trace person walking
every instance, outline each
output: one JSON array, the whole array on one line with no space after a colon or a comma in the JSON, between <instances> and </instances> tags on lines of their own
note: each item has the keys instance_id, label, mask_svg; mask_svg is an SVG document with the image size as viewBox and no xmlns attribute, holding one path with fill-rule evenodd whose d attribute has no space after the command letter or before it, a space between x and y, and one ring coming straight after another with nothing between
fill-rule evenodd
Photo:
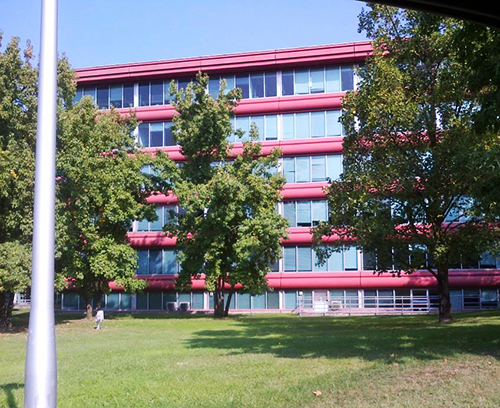
<instances>
[{"instance_id":1,"label":"person walking","mask_svg":"<svg viewBox=\"0 0 500 408\"><path fill-rule=\"evenodd\" d=\"M102 322L104 319L104 312L102 309L98 309L97 313L96 314L96 322L94 328L98 330L101 328L100 326Z\"/></svg>"}]
</instances>

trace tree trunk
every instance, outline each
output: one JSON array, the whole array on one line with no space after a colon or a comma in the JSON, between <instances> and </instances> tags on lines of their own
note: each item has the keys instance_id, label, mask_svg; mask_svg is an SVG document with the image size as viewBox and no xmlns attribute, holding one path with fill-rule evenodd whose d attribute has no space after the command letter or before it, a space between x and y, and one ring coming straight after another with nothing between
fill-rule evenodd
<instances>
[{"instance_id":1,"label":"tree trunk","mask_svg":"<svg viewBox=\"0 0 500 408\"><path fill-rule=\"evenodd\" d=\"M92 299L94 297L87 295L85 296L86 312L86 319L88 320L92 320L93 316Z\"/></svg>"},{"instance_id":2,"label":"tree trunk","mask_svg":"<svg viewBox=\"0 0 500 408\"><path fill-rule=\"evenodd\" d=\"M445 323L453 321L451 309L450 292L449 283L448 268L442 268L438 267L437 270L438 292L439 300L439 322Z\"/></svg>"},{"instance_id":3,"label":"tree trunk","mask_svg":"<svg viewBox=\"0 0 500 408\"><path fill-rule=\"evenodd\" d=\"M6 328L8 329L12 328L12 321L11 323L13 306L14 297L14 293L10 292L0 292L0 327Z\"/></svg>"},{"instance_id":4,"label":"tree trunk","mask_svg":"<svg viewBox=\"0 0 500 408\"><path fill-rule=\"evenodd\" d=\"M233 295L235 291L234 290L234 286L229 293L229 294L226 300L226 304L224 312L224 317L228 317L228 315L232 298Z\"/></svg>"},{"instance_id":5,"label":"tree trunk","mask_svg":"<svg viewBox=\"0 0 500 408\"><path fill-rule=\"evenodd\" d=\"M215 290L214 295L214 317L217 318L223 318L225 309L224 306L224 281L221 277L217 281Z\"/></svg>"}]
</instances>

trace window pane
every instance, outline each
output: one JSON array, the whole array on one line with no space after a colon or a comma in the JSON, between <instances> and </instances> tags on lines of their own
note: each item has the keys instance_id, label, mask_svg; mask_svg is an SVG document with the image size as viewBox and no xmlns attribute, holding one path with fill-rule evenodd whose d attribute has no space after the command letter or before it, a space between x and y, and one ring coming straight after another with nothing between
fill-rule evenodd
<instances>
[{"instance_id":1,"label":"window pane","mask_svg":"<svg viewBox=\"0 0 500 408\"><path fill-rule=\"evenodd\" d=\"M150 90L151 94L151 105L162 105L164 100L163 95L163 82L151 82L151 86Z\"/></svg>"},{"instance_id":2,"label":"window pane","mask_svg":"<svg viewBox=\"0 0 500 408\"><path fill-rule=\"evenodd\" d=\"M311 136L314 137L324 137L326 132L325 131L325 112L312 112L311 115Z\"/></svg>"},{"instance_id":3,"label":"window pane","mask_svg":"<svg viewBox=\"0 0 500 408\"><path fill-rule=\"evenodd\" d=\"M264 294L262 295L253 296L253 309L265 309L266 305L265 299L265 295Z\"/></svg>"},{"instance_id":4,"label":"window pane","mask_svg":"<svg viewBox=\"0 0 500 408\"><path fill-rule=\"evenodd\" d=\"M249 130L249 117L237 117L236 120L236 129L238 130L242 130L244 133L243 138L242 136L241 140L248 140Z\"/></svg>"},{"instance_id":5,"label":"window pane","mask_svg":"<svg viewBox=\"0 0 500 408\"><path fill-rule=\"evenodd\" d=\"M292 272L296 271L296 268L295 247L284 247L283 251L284 253L284 270L289 272L291 271Z\"/></svg>"},{"instance_id":6,"label":"window pane","mask_svg":"<svg viewBox=\"0 0 500 408\"><path fill-rule=\"evenodd\" d=\"M340 111L338 110L336 111L329 111L325 114L327 114L327 136L340 136L342 132L341 131L342 126L340 122L339 121L340 115Z\"/></svg>"},{"instance_id":7,"label":"window pane","mask_svg":"<svg viewBox=\"0 0 500 408\"><path fill-rule=\"evenodd\" d=\"M149 268L150 274L162 274L162 251L160 250L150 250L149 263Z\"/></svg>"},{"instance_id":8,"label":"window pane","mask_svg":"<svg viewBox=\"0 0 500 408\"><path fill-rule=\"evenodd\" d=\"M313 270L318 271L327 271L328 269L328 262L326 262L322 265L318 265L318 257L316 253L317 252L313 250L313 255L314 261L313 266Z\"/></svg>"},{"instance_id":9,"label":"window pane","mask_svg":"<svg viewBox=\"0 0 500 408\"><path fill-rule=\"evenodd\" d=\"M275 140L278 138L277 129L277 115L266 115L265 120L265 140Z\"/></svg>"},{"instance_id":10,"label":"window pane","mask_svg":"<svg viewBox=\"0 0 500 408\"><path fill-rule=\"evenodd\" d=\"M235 88L235 81L234 76L227 76L223 77L224 81L225 79L226 85L224 93L226 94L231 90Z\"/></svg>"},{"instance_id":11,"label":"window pane","mask_svg":"<svg viewBox=\"0 0 500 408\"><path fill-rule=\"evenodd\" d=\"M326 180L326 163L325 156L313 156L312 159L312 181L322 181Z\"/></svg>"},{"instance_id":12,"label":"window pane","mask_svg":"<svg viewBox=\"0 0 500 408\"><path fill-rule=\"evenodd\" d=\"M176 255L175 250L169 250L164 250L165 262L165 271L164 273L168 275L172 275L177 274L177 259Z\"/></svg>"},{"instance_id":13,"label":"window pane","mask_svg":"<svg viewBox=\"0 0 500 408\"><path fill-rule=\"evenodd\" d=\"M246 293L237 293L238 310L239 309L250 309L251 307L251 298L250 294Z\"/></svg>"},{"instance_id":14,"label":"window pane","mask_svg":"<svg viewBox=\"0 0 500 408\"><path fill-rule=\"evenodd\" d=\"M262 73L258 74L251 74L250 77L250 97L253 98L260 98L264 96L264 75L265 74Z\"/></svg>"},{"instance_id":15,"label":"window pane","mask_svg":"<svg viewBox=\"0 0 500 408\"><path fill-rule=\"evenodd\" d=\"M120 300L120 309L125 310L129 310L131 309L132 301L132 295L129 293L121 293Z\"/></svg>"},{"instance_id":16,"label":"window pane","mask_svg":"<svg viewBox=\"0 0 500 408\"><path fill-rule=\"evenodd\" d=\"M342 91L354 90L354 87L353 68L350 66L344 66L342 67L341 68L341 79Z\"/></svg>"},{"instance_id":17,"label":"window pane","mask_svg":"<svg viewBox=\"0 0 500 408\"><path fill-rule=\"evenodd\" d=\"M340 71L339 67L331 67L326 69L326 92L340 92Z\"/></svg>"},{"instance_id":18,"label":"window pane","mask_svg":"<svg viewBox=\"0 0 500 408\"><path fill-rule=\"evenodd\" d=\"M285 96L290 95L294 95L293 71L285 71L283 72L282 73L282 95Z\"/></svg>"},{"instance_id":19,"label":"window pane","mask_svg":"<svg viewBox=\"0 0 500 408\"><path fill-rule=\"evenodd\" d=\"M279 309L279 293L277 292L267 292L267 309Z\"/></svg>"},{"instance_id":20,"label":"window pane","mask_svg":"<svg viewBox=\"0 0 500 408\"><path fill-rule=\"evenodd\" d=\"M295 162L294 158L284 158L283 161L283 170L285 178L287 183L295 183Z\"/></svg>"},{"instance_id":21,"label":"window pane","mask_svg":"<svg viewBox=\"0 0 500 408\"><path fill-rule=\"evenodd\" d=\"M202 292L193 292L192 295L192 308L195 309L204 309L204 293Z\"/></svg>"},{"instance_id":22,"label":"window pane","mask_svg":"<svg viewBox=\"0 0 500 408\"><path fill-rule=\"evenodd\" d=\"M136 297L136 306L137 310L147 310L148 306L148 294L146 293L138 293Z\"/></svg>"},{"instance_id":23,"label":"window pane","mask_svg":"<svg viewBox=\"0 0 500 408\"><path fill-rule=\"evenodd\" d=\"M149 222L145 219L141 219L143 220L139 220L137 224L137 232L145 232L149 231Z\"/></svg>"},{"instance_id":24,"label":"window pane","mask_svg":"<svg viewBox=\"0 0 500 408\"><path fill-rule=\"evenodd\" d=\"M328 270L331 271L343 271L343 257L342 252L333 252L330 256L328 260Z\"/></svg>"},{"instance_id":25,"label":"window pane","mask_svg":"<svg viewBox=\"0 0 500 408\"><path fill-rule=\"evenodd\" d=\"M322 68L320 69L311 69L310 73L311 77L311 93L323 93L324 91L324 69Z\"/></svg>"},{"instance_id":26,"label":"window pane","mask_svg":"<svg viewBox=\"0 0 500 408\"><path fill-rule=\"evenodd\" d=\"M109 310L118 310L119 306L119 293L111 293L106 296L106 308Z\"/></svg>"},{"instance_id":27,"label":"window pane","mask_svg":"<svg viewBox=\"0 0 500 408\"><path fill-rule=\"evenodd\" d=\"M327 221L327 205L326 201L321 200L323 201L313 201L312 204L312 222L313 226L319 225L317 224L322 221Z\"/></svg>"},{"instance_id":28,"label":"window pane","mask_svg":"<svg viewBox=\"0 0 500 408\"><path fill-rule=\"evenodd\" d=\"M76 102L80 101L83 96L83 88L77 88L75 96L73 100L73 103L78 103Z\"/></svg>"},{"instance_id":29,"label":"window pane","mask_svg":"<svg viewBox=\"0 0 500 408\"><path fill-rule=\"evenodd\" d=\"M140 146L145 147L149 147L149 124L147 123L143 123L139 125L139 137L138 142Z\"/></svg>"},{"instance_id":30,"label":"window pane","mask_svg":"<svg viewBox=\"0 0 500 408\"><path fill-rule=\"evenodd\" d=\"M160 292L150 292L149 295L149 310L161 310L162 308L162 293Z\"/></svg>"},{"instance_id":31,"label":"window pane","mask_svg":"<svg viewBox=\"0 0 500 408\"><path fill-rule=\"evenodd\" d=\"M121 108L122 106L122 85L114 85L110 87L110 104L114 106L116 108Z\"/></svg>"},{"instance_id":32,"label":"window pane","mask_svg":"<svg viewBox=\"0 0 500 408\"><path fill-rule=\"evenodd\" d=\"M266 73L265 76L265 96L268 97L272 97L277 96L277 87L276 72L271 72L273 73Z\"/></svg>"},{"instance_id":33,"label":"window pane","mask_svg":"<svg viewBox=\"0 0 500 408\"><path fill-rule=\"evenodd\" d=\"M290 227L296 227L295 205L295 202L284 202L284 217L289 221Z\"/></svg>"},{"instance_id":34,"label":"window pane","mask_svg":"<svg viewBox=\"0 0 500 408\"><path fill-rule=\"evenodd\" d=\"M171 122L165 122L164 125L164 137L165 141L164 145L167 146L172 146L176 144L174 138L174 136L172 131L173 123Z\"/></svg>"},{"instance_id":35,"label":"window pane","mask_svg":"<svg viewBox=\"0 0 500 408\"><path fill-rule=\"evenodd\" d=\"M90 96L93 100L94 104L96 100L96 88L94 87L90 87L92 88L84 88L84 95L86 96Z\"/></svg>"},{"instance_id":36,"label":"window pane","mask_svg":"<svg viewBox=\"0 0 500 408\"><path fill-rule=\"evenodd\" d=\"M150 126L150 146L152 147L163 146L163 124L161 123L151 123Z\"/></svg>"},{"instance_id":37,"label":"window pane","mask_svg":"<svg viewBox=\"0 0 500 408\"><path fill-rule=\"evenodd\" d=\"M134 105L134 86L133 84L123 85L123 107L133 107Z\"/></svg>"},{"instance_id":38,"label":"window pane","mask_svg":"<svg viewBox=\"0 0 500 408\"><path fill-rule=\"evenodd\" d=\"M312 248L310 247L297 247L298 267L298 271L311 271L312 269Z\"/></svg>"},{"instance_id":39,"label":"window pane","mask_svg":"<svg viewBox=\"0 0 500 408\"><path fill-rule=\"evenodd\" d=\"M150 222L150 231L161 231L163 226L163 207L159 206L156 209L157 220L153 221Z\"/></svg>"},{"instance_id":40,"label":"window pane","mask_svg":"<svg viewBox=\"0 0 500 408\"><path fill-rule=\"evenodd\" d=\"M288 309L294 309L297 307L297 303L296 296L297 296L296 291L286 291L285 294L285 308Z\"/></svg>"},{"instance_id":41,"label":"window pane","mask_svg":"<svg viewBox=\"0 0 500 408\"><path fill-rule=\"evenodd\" d=\"M171 80L165 80L164 83L163 87L164 87L163 93L164 95L164 104L169 104L173 98L172 94L171 96L170 93Z\"/></svg>"},{"instance_id":42,"label":"window pane","mask_svg":"<svg viewBox=\"0 0 500 408\"><path fill-rule=\"evenodd\" d=\"M300 227L307 227L311 226L311 204L310 200L305 202L298 202L296 203L297 213L297 226Z\"/></svg>"},{"instance_id":43,"label":"window pane","mask_svg":"<svg viewBox=\"0 0 500 408\"><path fill-rule=\"evenodd\" d=\"M217 99L219 93L220 81L219 77L214 77L210 79L209 78L208 90L210 95L215 99Z\"/></svg>"},{"instance_id":44,"label":"window pane","mask_svg":"<svg viewBox=\"0 0 500 408\"><path fill-rule=\"evenodd\" d=\"M178 82L178 90L184 90L184 94L187 86L191 81L190 79L185 78L183 79L179 79Z\"/></svg>"},{"instance_id":45,"label":"window pane","mask_svg":"<svg viewBox=\"0 0 500 408\"><path fill-rule=\"evenodd\" d=\"M344 247L344 266L345 270L356 270L358 269L357 262L357 251L355 246Z\"/></svg>"},{"instance_id":46,"label":"window pane","mask_svg":"<svg viewBox=\"0 0 500 408\"><path fill-rule=\"evenodd\" d=\"M107 86L103 87L98 87L97 90L97 104L100 108L105 109L109 108L109 88L110 87Z\"/></svg>"},{"instance_id":47,"label":"window pane","mask_svg":"<svg viewBox=\"0 0 500 408\"><path fill-rule=\"evenodd\" d=\"M264 120L264 116L252 116L250 119L250 121L254 123L257 126L259 134L259 140L264 140L265 132Z\"/></svg>"},{"instance_id":48,"label":"window pane","mask_svg":"<svg viewBox=\"0 0 500 408\"><path fill-rule=\"evenodd\" d=\"M297 157L296 160L297 173L296 180L298 182L309 182L311 178L310 175L310 158L308 157Z\"/></svg>"},{"instance_id":49,"label":"window pane","mask_svg":"<svg viewBox=\"0 0 500 408\"><path fill-rule=\"evenodd\" d=\"M292 139L295 137L294 124L294 114L283 114L282 116L283 132L283 139L285 140Z\"/></svg>"},{"instance_id":50,"label":"window pane","mask_svg":"<svg viewBox=\"0 0 500 408\"><path fill-rule=\"evenodd\" d=\"M140 83L139 86L139 106L149 106L149 83L147 82L145 83Z\"/></svg>"},{"instance_id":51,"label":"window pane","mask_svg":"<svg viewBox=\"0 0 500 408\"><path fill-rule=\"evenodd\" d=\"M332 180L337 180L342 172L342 155L330 155L328 156L327 157L327 177Z\"/></svg>"},{"instance_id":52,"label":"window pane","mask_svg":"<svg viewBox=\"0 0 500 408\"><path fill-rule=\"evenodd\" d=\"M149 251L145 250L139 250L138 252L137 250L138 258L138 266L137 275L145 275L149 274L149 259L148 254L149 256Z\"/></svg>"},{"instance_id":53,"label":"window pane","mask_svg":"<svg viewBox=\"0 0 500 408\"><path fill-rule=\"evenodd\" d=\"M236 88L241 88L242 92L242 98L249 98L249 79L248 75L239 75L237 76L236 77Z\"/></svg>"},{"instance_id":54,"label":"window pane","mask_svg":"<svg viewBox=\"0 0 500 408\"><path fill-rule=\"evenodd\" d=\"M309 138L310 136L309 112L305 113L297 113L296 116L296 137L297 139L302 138Z\"/></svg>"},{"instance_id":55,"label":"window pane","mask_svg":"<svg viewBox=\"0 0 500 408\"><path fill-rule=\"evenodd\" d=\"M296 95L305 94L309 94L309 70L298 70L296 71L295 72L295 93Z\"/></svg>"}]
</instances>

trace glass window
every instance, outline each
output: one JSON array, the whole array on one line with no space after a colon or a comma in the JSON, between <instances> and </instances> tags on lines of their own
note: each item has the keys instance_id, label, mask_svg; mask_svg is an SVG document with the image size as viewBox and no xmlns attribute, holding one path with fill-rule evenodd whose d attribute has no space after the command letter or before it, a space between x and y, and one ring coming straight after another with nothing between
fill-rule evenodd
<instances>
[{"instance_id":1,"label":"glass window","mask_svg":"<svg viewBox=\"0 0 500 408\"><path fill-rule=\"evenodd\" d=\"M97 104L100 108L105 109L109 108L109 89L108 85L103 87L98 87L97 90Z\"/></svg>"},{"instance_id":2,"label":"glass window","mask_svg":"<svg viewBox=\"0 0 500 408\"><path fill-rule=\"evenodd\" d=\"M284 158L283 161L283 170L285 178L287 183L295 183L295 159L293 158Z\"/></svg>"},{"instance_id":3,"label":"glass window","mask_svg":"<svg viewBox=\"0 0 500 408\"><path fill-rule=\"evenodd\" d=\"M296 137L297 139L302 138L308 138L310 137L310 133L309 112L305 112L307 113L298 113L294 116L296 116Z\"/></svg>"},{"instance_id":4,"label":"glass window","mask_svg":"<svg viewBox=\"0 0 500 408\"><path fill-rule=\"evenodd\" d=\"M297 227L307 227L311 226L311 204L310 200L305 202L297 202Z\"/></svg>"},{"instance_id":5,"label":"glass window","mask_svg":"<svg viewBox=\"0 0 500 408\"><path fill-rule=\"evenodd\" d=\"M249 117L236 117L236 129L238 130L242 130L244 133L242 139L241 137L242 142L244 140L248 140L249 130Z\"/></svg>"},{"instance_id":6,"label":"glass window","mask_svg":"<svg viewBox=\"0 0 500 408\"><path fill-rule=\"evenodd\" d=\"M251 122L252 122L257 126L259 135L259 140L264 140L265 136L264 116L253 116L250 118Z\"/></svg>"},{"instance_id":7,"label":"glass window","mask_svg":"<svg viewBox=\"0 0 500 408\"><path fill-rule=\"evenodd\" d=\"M325 130L325 112L311 112L311 137L324 137L326 133Z\"/></svg>"},{"instance_id":8,"label":"glass window","mask_svg":"<svg viewBox=\"0 0 500 408\"><path fill-rule=\"evenodd\" d=\"M293 75L294 75L293 71L286 71L282 72L282 95L285 96L290 95L294 95L294 82Z\"/></svg>"},{"instance_id":9,"label":"glass window","mask_svg":"<svg viewBox=\"0 0 500 408\"><path fill-rule=\"evenodd\" d=\"M111 293L106 296L106 308L109 310L118 310L119 308L119 293L114 292L116 293Z\"/></svg>"},{"instance_id":10,"label":"glass window","mask_svg":"<svg viewBox=\"0 0 500 408\"><path fill-rule=\"evenodd\" d=\"M253 309L265 309L266 307L266 298L265 294L261 294L263 295L259 295L253 296Z\"/></svg>"},{"instance_id":11,"label":"glass window","mask_svg":"<svg viewBox=\"0 0 500 408\"><path fill-rule=\"evenodd\" d=\"M149 274L149 251L147 250L140 250L136 252L138 253L138 266L137 275L145 275Z\"/></svg>"},{"instance_id":12,"label":"glass window","mask_svg":"<svg viewBox=\"0 0 500 408\"><path fill-rule=\"evenodd\" d=\"M110 105L114 106L116 108L122 108L122 89L123 89L122 85L113 85L111 86L110 87Z\"/></svg>"},{"instance_id":13,"label":"glass window","mask_svg":"<svg viewBox=\"0 0 500 408\"><path fill-rule=\"evenodd\" d=\"M236 78L236 88L240 88L242 91L242 99L249 98L249 79L248 75L237 75Z\"/></svg>"},{"instance_id":14,"label":"glass window","mask_svg":"<svg viewBox=\"0 0 500 408\"><path fill-rule=\"evenodd\" d=\"M295 309L297 306L297 295L296 291L285 291L285 297L284 295L285 301L285 308L288 309Z\"/></svg>"},{"instance_id":15,"label":"glass window","mask_svg":"<svg viewBox=\"0 0 500 408\"><path fill-rule=\"evenodd\" d=\"M327 271L328 265L328 264L326 261L323 265L319 265L318 261L319 261L317 253L313 249L313 256L314 260L313 267L315 271Z\"/></svg>"},{"instance_id":16,"label":"glass window","mask_svg":"<svg viewBox=\"0 0 500 408\"><path fill-rule=\"evenodd\" d=\"M150 250L149 259L149 273L152 274L162 274L162 251L160 250Z\"/></svg>"},{"instance_id":17,"label":"glass window","mask_svg":"<svg viewBox=\"0 0 500 408\"><path fill-rule=\"evenodd\" d=\"M192 308L195 309L204 309L204 293L202 292L193 292L192 295Z\"/></svg>"},{"instance_id":18,"label":"glass window","mask_svg":"<svg viewBox=\"0 0 500 408\"><path fill-rule=\"evenodd\" d=\"M120 298L120 309L123 310L130 310L132 305L132 297L131 293L121 293Z\"/></svg>"},{"instance_id":19,"label":"glass window","mask_svg":"<svg viewBox=\"0 0 500 408\"><path fill-rule=\"evenodd\" d=\"M208 90L210 95L215 99L217 99L219 92L220 85L220 81L219 77L213 77L209 79Z\"/></svg>"},{"instance_id":20,"label":"glass window","mask_svg":"<svg viewBox=\"0 0 500 408\"><path fill-rule=\"evenodd\" d=\"M148 308L148 294L146 293L140 293L136 295L136 309L139 310L147 310Z\"/></svg>"},{"instance_id":21,"label":"glass window","mask_svg":"<svg viewBox=\"0 0 500 408\"><path fill-rule=\"evenodd\" d=\"M226 86L224 92L226 94L231 90L235 88L235 81L234 76L226 76L221 79L224 79L226 83Z\"/></svg>"},{"instance_id":22,"label":"glass window","mask_svg":"<svg viewBox=\"0 0 500 408\"><path fill-rule=\"evenodd\" d=\"M342 126L340 122L339 123L340 115L340 110L335 110L337 111L330 111L326 112L327 118L327 128L326 132L327 136L340 136L342 133Z\"/></svg>"},{"instance_id":23,"label":"glass window","mask_svg":"<svg viewBox=\"0 0 500 408\"><path fill-rule=\"evenodd\" d=\"M139 133L139 137L138 142L140 146L145 147L149 147L149 124L147 123L143 123L138 126Z\"/></svg>"},{"instance_id":24,"label":"glass window","mask_svg":"<svg viewBox=\"0 0 500 408\"><path fill-rule=\"evenodd\" d=\"M326 163L325 156L313 156L312 159L312 181L325 181L326 179Z\"/></svg>"},{"instance_id":25,"label":"glass window","mask_svg":"<svg viewBox=\"0 0 500 408\"><path fill-rule=\"evenodd\" d=\"M284 247L283 251L284 255L284 268L285 272L295 272L296 270L296 264L295 247Z\"/></svg>"},{"instance_id":26,"label":"glass window","mask_svg":"<svg viewBox=\"0 0 500 408\"><path fill-rule=\"evenodd\" d=\"M296 70L295 73L295 79L294 83L295 87L295 94L298 95L305 94L309 94L309 70Z\"/></svg>"},{"instance_id":27,"label":"glass window","mask_svg":"<svg viewBox=\"0 0 500 408\"><path fill-rule=\"evenodd\" d=\"M342 172L342 155L330 155L328 156L327 157L327 177L332 180L337 180Z\"/></svg>"},{"instance_id":28,"label":"glass window","mask_svg":"<svg viewBox=\"0 0 500 408\"><path fill-rule=\"evenodd\" d=\"M173 122L165 122L164 125L164 141L165 139L164 145L167 146L172 146L176 145L176 143L174 139L174 135L172 130L173 126Z\"/></svg>"},{"instance_id":29,"label":"glass window","mask_svg":"<svg viewBox=\"0 0 500 408\"><path fill-rule=\"evenodd\" d=\"M163 124L161 123L151 123L150 126L150 147L154 147L163 146Z\"/></svg>"},{"instance_id":30,"label":"glass window","mask_svg":"<svg viewBox=\"0 0 500 408\"><path fill-rule=\"evenodd\" d=\"M165 262L165 274L169 275L173 275L178 273L177 268L177 259L176 255L175 250L167 249L169 250L164 250Z\"/></svg>"},{"instance_id":31,"label":"glass window","mask_svg":"<svg viewBox=\"0 0 500 408\"><path fill-rule=\"evenodd\" d=\"M314 226L318 225L319 222L323 221L327 221L328 217L327 210L327 202L323 200L319 201L312 201L312 225Z\"/></svg>"},{"instance_id":32,"label":"glass window","mask_svg":"<svg viewBox=\"0 0 500 408\"><path fill-rule=\"evenodd\" d=\"M77 88L75 96L73 100L73 103L76 103L80 101L83 96L83 88Z\"/></svg>"},{"instance_id":33,"label":"glass window","mask_svg":"<svg viewBox=\"0 0 500 408\"><path fill-rule=\"evenodd\" d=\"M297 247L298 271L312 271L312 252L311 254L312 248L310 247Z\"/></svg>"},{"instance_id":34,"label":"glass window","mask_svg":"<svg viewBox=\"0 0 500 408\"><path fill-rule=\"evenodd\" d=\"M290 223L290 227L296 227L295 205L295 202L284 202L284 216L289 222Z\"/></svg>"},{"instance_id":35,"label":"glass window","mask_svg":"<svg viewBox=\"0 0 500 408\"><path fill-rule=\"evenodd\" d=\"M320 69L311 69L310 73L311 79L311 93L323 93L325 89L324 84L324 69L322 68Z\"/></svg>"},{"instance_id":36,"label":"glass window","mask_svg":"<svg viewBox=\"0 0 500 408\"><path fill-rule=\"evenodd\" d=\"M258 74L251 74L250 77L250 97L253 98L259 98L264 97L264 74L260 73Z\"/></svg>"},{"instance_id":37,"label":"glass window","mask_svg":"<svg viewBox=\"0 0 500 408\"><path fill-rule=\"evenodd\" d=\"M277 140L278 136L277 121L277 115L266 115L265 118L265 139L268 140Z\"/></svg>"},{"instance_id":38,"label":"glass window","mask_svg":"<svg viewBox=\"0 0 500 408\"><path fill-rule=\"evenodd\" d=\"M339 67L328 67L330 68L326 68L326 92L340 92L340 71Z\"/></svg>"},{"instance_id":39,"label":"glass window","mask_svg":"<svg viewBox=\"0 0 500 408\"><path fill-rule=\"evenodd\" d=\"M156 208L156 212L157 218L155 221L151 221L150 224L150 231L162 231L163 225L163 213L164 208L161 206L157 206Z\"/></svg>"},{"instance_id":40,"label":"glass window","mask_svg":"<svg viewBox=\"0 0 500 408\"><path fill-rule=\"evenodd\" d=\"M149 222L145 219L141 219L143 220L139 220L137 224L137 231L140 232L145 232L149 231Z\"/></svg>"},{"instance_id":41,"label":"glass window","mask_svg":"<svg viewBox=\"0 0 500 408\"><path fill-rule=\"evenodd\" d=\"M301 182L309 182L311 178L310 175L310 158L308 157L297 157L296 160L297 175L296 176L296 182L300 183Z\"/></svg>"},{"instance_id":42,"label":"glass window","mask_svg":"<svg viewBox=\"0 0 500 408\"><path fill-rule=\"evenodd\" d=\"M353 68L350 66L345 66L341 67L341 81L342 91L346 91L353 90L354 88L354 83Z\"/></svg>"},{"instance_id":43,"label":"glass window","mask_svg":"<svg viewBox=\"0 0 500 408\"><path fill-rule=\"evenodd\" d=\"M294 139L295 135L295 128L294 123L295 121L294 114L284 114L282 115L283 135L283 139L285 140Z\"/></svg>"},{"instance_id":44,"label":"glass window","mask_svg":"<svg viewBox=\"0 0 500 408\"><path fill-rule=\"evenodd\" d=\"M160 292L150 292L149 295L149 309L152 310L161 310L162 308L162 293Z\"/></svg>"},{"instance_id":45,"label":"glass window","mask_svg":"<svg viewBox=\"0 0 500 408\"><path fill-rule=\"evenodd\" d=\"M279 292L267 292L267 308L270 309L279 309Z\"/></svg>"},{"instance_id":46,"label":"glass window","mask_svg":"<svg viewBox=\"0 0 500 408\"><path fill-rule=\"evenodd\" d=\"M331 271L342 271L344 270L343 263L343 259L342 252L332 252L328 260L328 270Z\"/></svg>"},{"instance_id":47,"label":"glass window","mask_svg":"<svg viewBox=\"0 0 500 408\"><path fill-rule=\"evenodd\" d=\"M95 103L96 99L96 88L94 87L90 87L92 88L84 88L84 95L86 96L90 96L92 98Z\"/></svg>"},{"instance_id":48,"label":"glass window","mask_svg":"<svg viewBox=\"0 0 500 408\"><path fill-rule=\"evenodd\" d=\"M151 82L150 90L151 96L151 100L150 104L153 106L154 105L162 105L164 101L163 94L163 82Z\"/></svg>"},{"instance_id":49,"label":"glass window","mask_svg":"<svg viewBox=\"0 0 500 408\"><path fill-rule=\"evenodd\" d=\"M134 85L132 84L128 84L123 86L123 107L133 107L134 105Z\"/></svg>"},{"instance_id":50,"label":"glass window","mask_svg":"<svg viewBox=\"0 0 500 408\"><path fill-rule=\"evenodd\" d=\"M171 83L173 81L164 81L164 91L163 89L164 97L164 104L168 104L172 102L173 97L170 93Z\"/></svg>"},{"instance_id":51,"label":"glass window","mask_svg":"<svg viewBox=\"0 0 500 408\"><path fill-rule=\"evenodd\" d=\"M356 270L358 269L357 262L357 251L355 246L347 246L349 247L344 247L344 269L347 270Z\"/></svg>"},{"instance_id":52,"label":"glass window","mask_svg":"<svg viewBox=\"0 0 500 408\"><path fill-rule=\"evenodd\" d=\"M250 294L246 293L237 293L237 297L238 307L240 309L251 309L251 298Z\"/></svg>"},{"instance_id":53,"label":"glass window","mask_svg":"<svg viewBox=\"0 0 500 408\"><path fill-rule=\"evenodd\" d=\"M139 106L149 106L149 82L144 82L146 83L139 83Z\"/></svg>"},{"instance_id":54,"label":"glass window","mask_svg":"<svg viewBox=\"0 0 500 408\"><path fill-rule=\"evenodd\" d=\"M268 97L272 97L277 96L277 81L276 72L265 73L265 96Z\"/></svg>"}]
</instances>

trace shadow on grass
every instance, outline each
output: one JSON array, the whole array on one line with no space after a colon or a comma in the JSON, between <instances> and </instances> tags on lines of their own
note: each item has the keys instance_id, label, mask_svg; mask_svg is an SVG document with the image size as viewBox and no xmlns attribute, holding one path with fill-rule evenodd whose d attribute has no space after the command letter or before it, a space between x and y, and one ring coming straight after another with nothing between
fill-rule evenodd
<instances>
[{"instance_id":1,"label":"shadow on grass","mask_svg":"<svg viewBox=\"0 0 500 408\"><path fill-rule=\"evenodd\" d=\"M281 316L277 319L270 316L249 316L234 318L237 328L228 330L207 330L195 332L192 337L185 342L189 348L212 348L224 350L230 354L259 353L269 353L282 358L360 358L371 361L377 360L389 363L396 361L403 363L407 360L434 360L461 354L476 354L500 359L500 311L483 314L473 314L456 315L454 323L442 325L436 322L437 316L404 316L343 317L337 318L325 317L301 318L294 316Z\"/></svg>"},{"instance_id":2,"label":"shadow on grass","mask_svg":"<svg viewBox=\"0 0 500 408\"><path fill-rule=\"evenodd\" d=\"M22 308L24 309L15 310L12 316L12 328L8 329L0 328L0 333L20 333L28 331L30 308ZM62 325L74 320L80 320L84 318L84 313L55 313L55 325Z\"/></svg>"},{"instance_id":3,"label":"shadow on grass","mask_svg":"<svg viewBox=\"0 0 500 408\"><path fill-rule=\"evenodd\" d=\"M24 384L18 383L11 383L7 384L0 384L0 390L2 390L5 395L5 397L6 407L11 408L17 408L18 406L13 391L18 389L20 388L24 388Z\"/></svg>"}]
</instances>

